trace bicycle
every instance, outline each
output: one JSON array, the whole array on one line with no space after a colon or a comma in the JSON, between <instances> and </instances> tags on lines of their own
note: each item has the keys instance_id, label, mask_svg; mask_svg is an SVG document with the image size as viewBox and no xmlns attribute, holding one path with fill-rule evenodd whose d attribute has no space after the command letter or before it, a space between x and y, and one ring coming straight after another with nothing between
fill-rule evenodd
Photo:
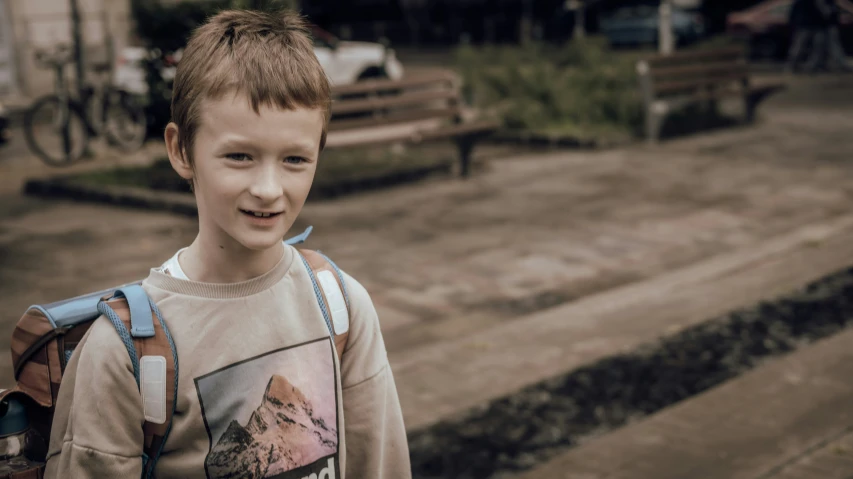
<instances>
[{"instance_id":1,"label":"bicycle","mask_svg":"<svg viewBox=\"0 0 853 479\"><path fill-rule=\"evenodd\" d=\"M74 97L68 90L64 74L65 65L72 63L70 46L60 45L51 52L41 51L36 52L36 59L39 64L53 69L55 74L55 93L37 99L24 115L24 132L29 148L49 166L68 166L82 158L87 153L90 140L104 135L110 143L127 152L135 151L143 145L147 132L147 123L144 107L129 93L111 85L109 79L100 86L85 84L80 90L79 98ZM108 65L95 65L90 69L98 74L110 73Z\"/></svg>"}]
</instances>

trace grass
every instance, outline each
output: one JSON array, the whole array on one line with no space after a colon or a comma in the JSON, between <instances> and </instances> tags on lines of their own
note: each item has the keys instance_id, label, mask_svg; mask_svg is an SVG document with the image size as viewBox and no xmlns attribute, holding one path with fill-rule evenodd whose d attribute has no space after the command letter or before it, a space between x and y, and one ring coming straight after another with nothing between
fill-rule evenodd
<instances>
[{"instance_id":1,"label":"grass","mask_svg":"<svg viewBox=\"0 0 853 479\"><path fill-rule=\"evenodd\" d=\"M311 194L312 198L326 198L370 188L411 181L436 173L448 173L456 160L455 149L450 145L431 145L409 148L397 147L327 150L321 155ZM161 157L148 167L122 167L78 174L69 180L94 185L111 185L135 187L161 191L190 193L189 185L175 173L166 157Z\"/></svg>"}]
</instances>

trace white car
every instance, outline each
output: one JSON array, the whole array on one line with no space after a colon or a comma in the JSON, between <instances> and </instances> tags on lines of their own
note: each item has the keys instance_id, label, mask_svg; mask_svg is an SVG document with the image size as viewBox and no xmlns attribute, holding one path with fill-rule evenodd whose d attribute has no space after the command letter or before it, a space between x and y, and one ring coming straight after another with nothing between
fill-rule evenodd
<instances>
[{"instance_id":1,"label":"white car","mask_svg":"<svg viewBox=\"0 0 853 479\"><path fill-rule=\"evenodd\" d=\"M379 43L346 41L341 41L331 34L317 27L313 27L314 50L317 57L332 84L337 86L351 84L365 79L386 78L394 80L403 78L404 70L393 49Z\"/></svg>"},{"instance_id":2,"label":"white car","mask_svg":"<svg viewBox=\"0 0 853 479\"><path fill-rule=\"evenodd\" d=\"M115 65L115 69L113 73L113 84L117 87L121 88L133 94L145 95L148 91L144 62L148 54L147 48L142 47L127 47L122 49Z\"/></svg>"},{"instance_id":3,"label":"white car","mask_svg":"<svg viewBox=\"0 0 853 479\"><path fill-rule=\"evenodd\" d=\"M314 43L314 52L332 84L336 86L345 85L368 79L385 78L397 80L403 78L404 70L393 49L379 43L344 41L339 40L332 34L317 27L312 27ZM113 81L115 85L131 93L143 95L147 93L148 89L143 63L148 53L145 47L128 47L123 49L117 63ZM161 74L168 82L174 78L175 67L182 50L167 58L167 63L161 70Z\"/></svg>"}]
</instances>

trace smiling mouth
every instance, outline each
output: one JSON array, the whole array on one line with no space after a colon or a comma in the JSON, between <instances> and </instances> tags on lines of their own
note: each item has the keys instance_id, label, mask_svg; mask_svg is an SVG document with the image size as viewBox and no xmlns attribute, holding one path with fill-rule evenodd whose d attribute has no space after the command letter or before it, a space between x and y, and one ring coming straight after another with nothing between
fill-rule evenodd
<instances>
[{"instance_id":1,"label":"smiling mouth","mask_svg":"<svg viewBox=\"0 0 853 479\"><path fill-rule=\"evenodd\" d=\"M281 214L281 212L277 212L273 213L269 212L257 212L249 210L245 210L241 209L242 213L252 217L259 218L266 218L275 217Z\"/></svg>"}]
</instances>

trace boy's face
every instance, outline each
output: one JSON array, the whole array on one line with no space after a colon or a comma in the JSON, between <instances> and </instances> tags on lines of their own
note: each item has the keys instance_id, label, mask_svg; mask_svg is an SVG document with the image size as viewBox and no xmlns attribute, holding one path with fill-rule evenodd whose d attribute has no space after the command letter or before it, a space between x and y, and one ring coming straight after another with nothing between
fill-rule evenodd
<instances>
[{"instance_id":1,"label":"boy's face","mask_svg":"<svg viewBox=\"0 0 853 479\"><path fill-rule=\"evenodd\" d=\"M282 110L275 107L261 106L257 115L243 95L228 95L219 100L207 100L202 104L200 122L194 142L194 168L188 169L177 165L176 169L183 178L192 179L199 210L200 233L223 248L242 248L259 251L277 246L291 227L303 207L315 175L324 120L321 110L310 109Z\"/></svg>"}]
</instances>

